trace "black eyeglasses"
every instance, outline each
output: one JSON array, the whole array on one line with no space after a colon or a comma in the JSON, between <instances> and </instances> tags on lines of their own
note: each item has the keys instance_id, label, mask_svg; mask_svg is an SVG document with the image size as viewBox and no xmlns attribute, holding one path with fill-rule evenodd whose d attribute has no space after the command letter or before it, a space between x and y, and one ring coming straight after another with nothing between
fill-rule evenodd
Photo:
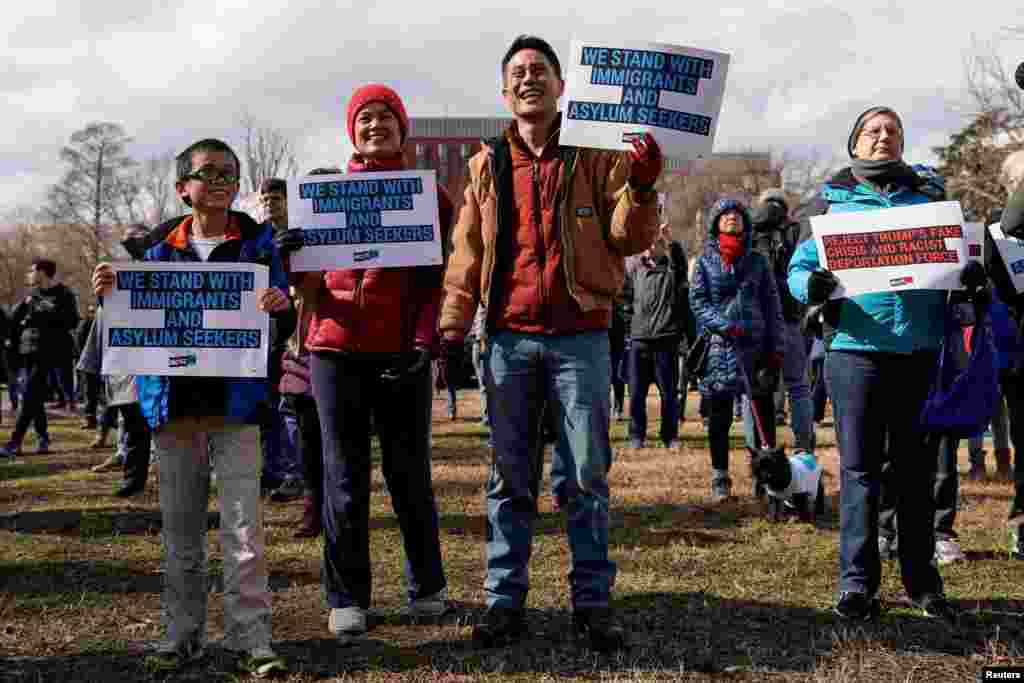
<instances>
[{"instance_id":1,"label":"black eyeglasses","mask_svg":"<svg viewBox=\"0 0 1024 683\"><path fill-rule=\"evenodd\" d=\"M230 185L236 183L240 176L232 170L222 169L211 166L205 166L194 171L185 177L189 179L200 181L210 185L215 184L223 184Z\"/></svg>"}]
</instances>

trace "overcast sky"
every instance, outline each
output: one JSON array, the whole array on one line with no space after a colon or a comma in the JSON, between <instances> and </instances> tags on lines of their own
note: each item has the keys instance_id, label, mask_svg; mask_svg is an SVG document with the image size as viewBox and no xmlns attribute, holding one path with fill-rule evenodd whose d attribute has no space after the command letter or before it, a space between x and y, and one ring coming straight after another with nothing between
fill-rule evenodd
<instances>
[{"instance_id":1,"label":"overcast sky","mask_svg":"<svg viewBox=\"0 0 1024 683\"><path fill-rule=\"evenodd\" d=\"M517 2L434 0L401 0L388 4L338 2L338 8L309 0L245 2L241 0L116 0L106 1L34 0L6 4L0 28L0 93L0 212L38 206L48 186L63 173L58 154L72 132L93 121L120 122L135 140L130 152L137 158L179 150L202 136L238 141L237 119L241 110L295 135L300 149L299 169L343 163L350 151L343 124L346 101L353 88L372 80L390 84L402 95L410 115L488 116L505 113L499 90L499 62L505 48L518 33L531 32L547 38L566 62L570 38L648 40L729 52L732 58L715 149L720 152L750 147L781 149L820 146L845 157L845 140L855 116L869 105L886 104L901 112L907 132L907 161L933 161L930 150L963 125L967 101L963 91L963 59L974 37L986 42L1010 26L1024 26L1024 11L1014 2L910 0L896 4L870 1L831 3L763 0L726 6L714 3L521 0ZM1001 49L1011 69L1024 54L1024 41L1003 41Z\"/></svg>"}]
</instances>

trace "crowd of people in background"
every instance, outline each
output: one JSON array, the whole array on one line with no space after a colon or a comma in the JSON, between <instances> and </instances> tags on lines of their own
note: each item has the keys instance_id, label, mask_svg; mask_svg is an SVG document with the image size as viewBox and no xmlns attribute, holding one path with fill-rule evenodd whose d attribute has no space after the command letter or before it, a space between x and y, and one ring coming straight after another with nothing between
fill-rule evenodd
<instances>
[{"instance_id":1,"label":"crowd of people in background","mask_svg":"<svg viewBox=\"0 0 1024 683\"><path fill-rule=\"evenodd\" d=\"M190 212L156 227L131 226L122 244L133 260L164 262L258 263L269 267L272 285L258 294L259 311L272 319L268 380L102 375L103 298L115 281L110 264L98 264L92 280L98 303L80 317L78 297L61 283L55 260L37 258L26 276L30 294L0 321L9 400L17 415L0 457L19 458L31 427L39 455L50 448L46 408L82 407L82 428L97 431L93 449L108 448L114 430L117 452L93 470L124 470L114 495L128 497L144 492L151 463L158 463L163 526L166 633L147 663L168 672L202 656L206 642L206 510L213 474L217 476L225 575L225 647L237 652L240 668L263 675L288 669L272 648L262 501L304 500L296 537L323 537L323 581L329 631L343 643L365 635L372 587L369 521L372 434L380 439L381 466L405 547L409 615L434 619L450 609L431 474L431 405L435 390L449 389L449 418L457 419L456 393L471 354L493 468L486 484L486 612L471 637L481 648L510 644L526 635L530 551L546 442L553 443L551 474L555 508L566 515L571 567L568 579L574 627L596 651L615 651L627 643L609 599L618 569L609 555L610 421L626 419L629 448L648 448L647 396L653 382L660 395L660 445L679 450L689 388L698 387L711 461L710 500L733 498L729 433L736 415L742 416L749 454L776 448L780 409L787 397L795 451L814 462L815 430L831 397L839 456L839 590L835 610L842 618L864 622L880 614L881 558L898 557L907 595L924 613L956 625L960 611L946 598L938 566L964 557L955 540L957 440L924 431L918 421L947 331L948 292L923 290L833 298L839 280L822 265L806 221L796 221L782 190L765 191L752 205L725 197L707 209L703 251L688 256L663 219L655 186L664 165L656 140L647 134L622 153L560 146L558 100L565 88L559 58L545 40L523 35L504 54L502 94L514 121L469 161L469 179L458 215L442 187L438 199L445 265L291 272L290 257L305 245L302 230L288 226L286 182L270 178L260 187L264 223L231 209L239 188L240 161L228 145L212 138L195 142L177 157L176 192ZM941 178L903 161L904 129L895 110L874 106L855 120L847 144L851 162L821 190L829 212L859 212L938 201L944 197ZM1012 519L1020 521L1024 466L1009 459L1024 446L1024 346L1020 331L1022 303L975 263L961 275L967 293L958 302L966 354L974 327L991 324L1000 360L1003 411L995 418L997 475L1017 482ZM344 172L402 171L409 118L398 92L373 83L355 90L347 105L346 129L355 151ZM982 441L971 440L969 477L986 478ZM1024 558L1024 535L1014 526L1012 554ZM755 497L767 487L754 476ZM342 172L327 166L310 174Z\"/></svg>"}]
</instances>

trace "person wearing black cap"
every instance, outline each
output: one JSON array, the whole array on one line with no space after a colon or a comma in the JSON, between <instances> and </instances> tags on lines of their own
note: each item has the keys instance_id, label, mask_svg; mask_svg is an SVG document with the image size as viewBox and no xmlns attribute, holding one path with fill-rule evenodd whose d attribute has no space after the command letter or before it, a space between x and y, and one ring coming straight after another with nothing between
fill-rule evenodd
<instances>
[{"instance_id":1,"label":"person wearing black cap","mask_svg":"<svg viewBox=\"0 0 1024 683\"><path fill-rule=\"evenodd\" d=\"M814 239L800 243L789 265L789 291L804 304L823 305L824 337L827 349L824 371L833 403L840 460L840 594L835 610L843 618L860 621L878 618L881 566L878 544L878 516L882 461L886 437L893 457L891 481L898 491L899 555L903 583L911 600L927 615L955 624L960 611L946 600L939 571L932 562L934 546L932 486L935 478L938 440L929 438L917 425L929 389L944 331L947 291L915 290L862 294L830 301L839 280L822 266ZM905 127L897 113L888 107L871 107L857 118L846 144L852 163L825 184L822 194L830 212L855 212L921 204L944 199L942 192L903 161ZM979 286L976 264L968 264L960 278L969 288Z\"/></svg>"}]
</instances>

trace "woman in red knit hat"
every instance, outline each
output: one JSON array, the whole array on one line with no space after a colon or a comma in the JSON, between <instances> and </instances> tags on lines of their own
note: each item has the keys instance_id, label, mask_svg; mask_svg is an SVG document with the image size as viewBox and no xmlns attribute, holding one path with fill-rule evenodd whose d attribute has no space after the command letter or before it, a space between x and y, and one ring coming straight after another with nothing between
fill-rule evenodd
<instances>
[{"instance_id":1,"label":"woman in red knit hat","mask_svg":"<svg viewBox=\"0 0 1024 683\"><path fill-rule=\"evenodd\" d=\"M442 289L443 265L414 267L351 269L305 274L300 286L308 300L316 304L305 345L312 353L310 366L313 392L323 433L324 482L323 527L325 533L323 579L330 611L329 628L343 643L364 634L371 593L369 542L369 512L371 469L371 416L381 443L383 472L406 547L409 612L416 616L441 616L448 608L446 581L440 551L437 511L431 483L430 451L431 353L437 342L437 319ZM408 116L399 95L387 86L372 84L357 89L348 103L347 130L356 150L347 166L349 173L405 170L403 147L408 130ZM439 187L441 238L446 244L453 215L452 203ZM301 244L301 231L287 239L293 247Z\"/></svg>"}]
</instances>

